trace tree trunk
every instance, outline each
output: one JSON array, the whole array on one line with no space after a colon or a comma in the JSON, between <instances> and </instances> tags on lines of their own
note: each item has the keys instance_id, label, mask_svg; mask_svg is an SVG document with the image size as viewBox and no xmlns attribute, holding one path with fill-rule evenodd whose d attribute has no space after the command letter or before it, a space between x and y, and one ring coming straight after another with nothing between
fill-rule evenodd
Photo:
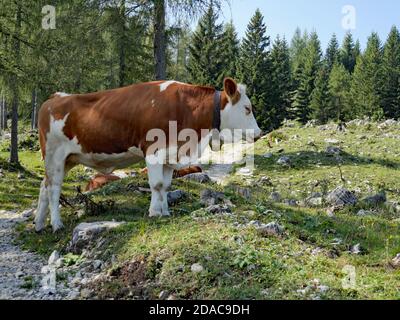
<instances>
[{"instance_id":1,"label":"tree trunk","mask_svg":"<svg viewBox=\"0 0 400 320\"><path fill-rule=\"evenodd\" d=\"M32 98L31 102L32 110L31 125L31 129L33 130L37 129L37 108L38 102L37 89L34 89L32 92Z\"/></svg>"},{"instance_id":2,"label":"tree trunk","mask_svg":"<svg viewBox=\"0 0 400 320\"><path fill-rule=\"evenodd\" d=\"M127 20L126 13L126 8L125 1L121 1L120 13L119 11L120 16L121 30L120 29L121 34L119 36L119 87L123 87L126 83L126 59L125 46L127 42L127 35L126 18Z\"/></svg>"},{"instance_id":3,"label":"tree trunk","mask_svg":"<svg viewBox=\"0 0 400 320\"><path fill-rule=\"evenodd\" d=\"M7 130L8 129L8 125L7 121L8 117L8 110L6 97L4 97L3 107L3 111L2 118L1 117L0 121L2 121L2 126L3 130Z\"/></svg>"},{"instance_id":4,"label":"tree trunk","mask_svg":"<svg viewBox=\"0 0 400 320\"><path fill-rule=\"evenodd\" d=\"M18 112L19 100L18 79L16 74L12 74L11 79L12 107L11 139L10 163L15 164L19 164L18 149ZM20 4L18 3L16 19L15 26L15 36L13 40L13 47L15 55L17 65L21 64L20 63L20 42L18 38L20 34L21 27L22 9Z\"/></svg>"},{"instance_id":5,"label":"tree trunk","mask_svg":"<svg viewBox=\"0 0 400 320\"><path fill-rule=\"evenodd\" d=\"M0 102L0 135L4 129L4 121L3 123L4 115L4 96L2 96Z\"/></svg>"},{"instance_id":6,"label":"tree trunk","mask_svg":"<svg viewBox=\"0 0 400 320\"><path fill-rule=\"evenodd\" d=\"M155 76L156 80L166 80L166 46L165 23L165 14L166 16L165 0L154 0L154 48L155 70Z\"/></svg>"}]
</instances>

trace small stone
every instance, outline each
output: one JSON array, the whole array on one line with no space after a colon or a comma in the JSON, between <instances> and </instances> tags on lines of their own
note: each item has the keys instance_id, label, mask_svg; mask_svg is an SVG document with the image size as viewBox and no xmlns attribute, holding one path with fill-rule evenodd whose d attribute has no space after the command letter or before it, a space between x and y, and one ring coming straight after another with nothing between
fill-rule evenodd
<instances>
[{"instance_id":1,"label":"small stone","mask_svg":"<svg viewBox=\"0 0 400 320\"><path fill-rule=\"evenodd\" d=\"M287 199L283 201L283 203L289 206L293 207L297 207L299 204L299 202L297 200L293 199Z\"/></svg>"},{"instance_id":2,"label":"small stone","mask_svg":"<svg viewBox=\"0 0 400 320\"><path fill-rule=\"evenodd\" d=\"M64 258L60 258L56 260L55 264L56 268L60 268L63 267L64 263Z\"/></svg>"},{"instance_id":3,"label":"small stone","mask_svg":"<svg viewBox=\"0 0 400 320\"><path fill-rule=\"evenodd\" d=\"M191 266L191 271L194 273L201 273L204 269L202 265L198 263L196 263Z\"/></svg>"},{"instance_id":4,"label":"small stone","mask_svg":"<svg viewBox=\"0 0 400 320\"><path fill-rule=\"evenodd\" d=\"M382 192L375 195L370 196L362 200L362 201L368 205L373 206L377 206L386 202L387 200L385 192Z\"/></svg>"},{"instance_id":5,"label":"small stone","mask_svg":"<svg viewBox=\"0 0 400 320\"><path fill-rule=\"evenodd\" d=\"M291 165L291 159L287 156L283 156L281 157L277 160L277 164L282 166L286 166L287 167Z\"/></svg>"},{"instance_id":6,"label":"small stone","mask_svg":"<svg viewBox=\"0 0 400 320\"><path fill-rule=\"evenodd\" d=\"M160 300L164 300L168 298L169 294L168 291L164 291L164 290L160 292L159 296L158 296Z\"/></svg>"},{"instance_id":7,"label":"small stone","mask_svg":"<svg viewBox=\"0 0 400 320\"><path fill-rule=\"evenodd\" d=\"M252 170L250 168L244 167L245 168L241 168L238 170L238 174L240 175L249 176L252 174Z\"/></svg>"},{"instance_id":8,"label":"small stone","mask_svg":"<svg viewBox=\"0 0 400 320\"><path fill-rule=\"evenodd\" d=\"M284 227L280 225L276 222L272 222L268 224L262 224L259 228L258 226L257 230L261 235L266 236L272 236L270 235L277 236L282 235L284 231Z\"/></svg>"},{"instance_id":9,"label":"small stone","mask_svg":"<svg viewBox=\"0 0 400 320\"><path fill-rule=\"evenodd\" d=\"M229 206L225 204L220 204L218 205L212 205L208 207L205 209L208 213L215 214L231 214L232 211L231 210Z\"/></svg>"},{"instance_id":10,"label":"small stone","mask_svg":"<svg viewBox=\"0 0 400 320\"><path fill-rule=\"evenodd\" d=\"M167 300L177 300L176 296L173 294L169 296L168 296Z\"/></svg>"},{"instance_id":11,"label":"small stone","mask_svg":"<svg viewBox=\"0 0 400 320\"><path fill-rule=\"evenodd\" d=\"M59 251L54 250L50 256L48 260L48 265L54 265L56 262L60 257L59 253L57 252Z\"/></svg>"},{"instance_id":12,"label":"small stone","mask_svg":"<svg viewBox=\"0 0 400 320\"><path fill-rule=\"evenodd\" d=\"M356 204L358 200L356 196L353 193L342 187L338 187L330 193L328 194L327 198L327 202L333 206L338 206L336 207L354 205Z\"/></svg>"},{"instance_id":13,"label":"small stone","mask_svg":"<svg viewBox=\"0 0 400 320\"><path fill-rule=\"evenodd\" d=\"M329 144L339 144L340 142L340 141L336 139L328 138L329 139L325 139L325 142Z\"/></svg>"},{"instance_id":14,"label":"small stone","mask_svg":"<svg viewBox=\"0 0 400 320\"><path fill-rule=\"evenodd\" d=\"M264 186L271 186L273 185L271 180L272 179L266 176L262 176L257 182L257 185Z\"/></svg>"},{"instance_id":15,"label":"small stone","mask_svg":"<svg viewBox=\"0 0 400 320\"><path fill-rule=\"evenodd\" d=\"M168 205L172 206L178 203L184 199L187 198L188 194L185 192L181 190L176 190L174 191L168 192L167 197Z\"/></svg>"},{"instance_id":16,"label":"small stone","mask_svg":"<svg viewBox=\"0 0 400 320\"><path fill-rule=\"evenodd\" d=\"M201 204L208 206L214 205L220 203L224 201L225 197L224 193L220 192L217 192L209 189L204 189L206 190L202 190L200 194L200 200Z\"/></svg>"},{"instance_id":17,"label":"small stone","mask_svg":"<svg viewBox=\"0 0 400 320\"><path fill-rule=\"evenodd\" d=\"M29 218L33 216L35 211L35 209L29 209L24 211L23 211L21 215L22 215L23 218Z\"/></svg>"},{"instance_id":18,"label":"small stone","mask_svg":"<svg viewBox=\"0 0 400 320\"><path fill-rule=\"evenodd\" d=\"M275 202L279 202L281 201L281 197L280 193L276 192L272 192L270 195L270 199Z\"/></svg>"},{"instance_id":19,"label":"small stone","mask_svg":"<svg viewBox=\"0 0 400 320\"><path fill-rule=\"evenodd\" d=\"M19 271L15 273L15 276L17 279L23 277L24 275L25 274L21 271Z\"/></svg>"},{"instance_id":20,"label":"small stone","mask_svg":"<svg viewBox=\"0 0 400 320\"><path fill-rule=\"evenodd\" d=\"M271 152L264 154L263 157L267 159L269 159L273 157L273 153L269 153Z\"/></svg>"},{"instance_id":21,"label":"small stone","mask_svg":"<svg viewBox=\"0 0 400 320\"><path fill-rule=\"evenodd\" d=\"M361 245L359 243L355 245L350 248L351 255L352 254L358 255L362 253Z\"/></svg>"},{"instance_id":22,"label":"small stone","mask_svg":"<svg viewBox=\"0 0 400 320\"><path fill-rule=\"evenodd\" d=\"M190 174L183 177L183 179L192 181L203 184L211 181L210 177L207 174L203 173L192 173L194 174Z\"/></svg>"},{"instance_id":23,"label":"small stone","mask_svg":"<svg viewBox=\"0 0 400 320\"><path fill-rule=\"evenodd\" d=\"M251 197L251 192L249 188L239 187L241 186L235 186L234 188L235 192L239 194L241 196L247 200L249 200Z\"/></svg>"},{"instance_id":24,"label":"small stone","mask_svg":"<svg viewBox=\"0 0 400 320\"><path fill-rule=\"evenodd\" d=\"M332 155L339 155L343 152L342 151L339 147L333 146L328 146L326 150L326 153Z\"/></svg>"},{"instance_id":25,"label":"small stone","mask_svg":"<svg viewBox=\"0 0 400 320\"><path fill-rule=\"evenodd\" d=\"M361 216L361 217L373 215L374 213L373 211L369 211L362 209L358 211L357 216Z\"/></svg>"},{"instance_id":26,"label":"small stone","mask_svg":"<svg viewBox=\"0 0 400 320\"><path fill-rule=\"evenodd\" d=\"M400 253L398 254L397 254L395 258L392 259L391 264L394 268L400 268Z\"/></svg>"},{"instance_id":27,"label":"small stone","mask_svg":"<svg viewBox=\"0 0 400 320\"><path fill-rule=\"evenodd\" d=\"M89 289L83 288L85 289L81 290L80 294L83 299L90 299L88 298L92 297L93 294L92 293Z\"/></svg>"},{"instance_id":28,"label":"small stone","mask_svg":"<svg viewBox=\"0 0 400 320\"><path fill-rule=\"evenodd\" d=\"M103 263L101 260L94 260L92 264L93 265L93 269L96 270L100 269Z\"/></svg>"}]
</instances>

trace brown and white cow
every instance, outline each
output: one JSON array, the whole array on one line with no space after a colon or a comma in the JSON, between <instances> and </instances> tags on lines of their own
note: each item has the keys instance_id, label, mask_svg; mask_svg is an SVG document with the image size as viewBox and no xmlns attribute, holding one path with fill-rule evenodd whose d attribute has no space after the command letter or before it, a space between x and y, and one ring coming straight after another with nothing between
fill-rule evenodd
<instances>
[{"instance_id":1,"label":"brown and white cow","mask_svg":"<svg viewBox=\"0 0 400 320\"><path fill-rule=\"evenodd\" d=\"M164 156L165 162L158 162L153 159L179 147L169 140L170 122L176 122L178 132L188 129L197 133L196 144L199 154L191 154L189 158L198 159L213 135L206 130L212 129L215 122L215 97L218 97L218 117L220 129L233 129L252 130L249 143L262 136L253 114L251 103L246 94L245 86L236 84L233 79L227 78L224 82L224 91L218 96L214 88L184 84L173 81L162 81L137 84L122 88L94 93L72 95L57 93L43 104L39 113L39 130L42 155L45 162L45 177L41 185L38 208L35 219L35 228L38 232L44 228L47 213L50 208L51 222L54 232L63 227L59 212L59 200L64 177L69 170L80 163L108 175L117 169L124 168L145 158L147 164L149 183L152 193L149 216L168 216L167 190L170 186L174 170L189 166L187 162L181 163L179 151L176 155L179 161L170 161ZM148 133L156 129L165 131L167 143L164 150L158 149L150 152L155 140L149 139Z\"/></svg>"}]
</instances>

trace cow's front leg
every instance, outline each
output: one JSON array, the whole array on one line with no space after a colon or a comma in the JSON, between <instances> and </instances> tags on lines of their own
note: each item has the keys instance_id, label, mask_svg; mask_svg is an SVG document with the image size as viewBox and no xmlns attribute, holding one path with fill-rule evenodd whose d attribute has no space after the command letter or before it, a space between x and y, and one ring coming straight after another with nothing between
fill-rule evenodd
<instances>
[{"instance_id":1,"label":"cow's front leg","mask_svg":"<svg viewBox=\"0 0 400 320\"><path fill-rule=\"evenodd\" d=\"M168 193L168 189L170 188L173 176L174 169L167 165L164 165L163 170L163 174L164 180L163 187L161 191L163 201L162 204L162 215L165 216L170 216L168 205L168 196L167 198Z\"/></svg>"},{"instance_id":2,"label":"cow's front leg","mask_svg":"<svg viewBox=\"0 0 400 320\"><path fill-rule=\"evenodd\" d=\"M164 187L164 183L163 164L161 163L155 163L149 159L146 158L146 162L148 171L148 176L150 188L152 193L150 206L149 211L149 217L158 217L163 215L163 202L164 200L162 191Z\"/></svg>"}]
</instances>

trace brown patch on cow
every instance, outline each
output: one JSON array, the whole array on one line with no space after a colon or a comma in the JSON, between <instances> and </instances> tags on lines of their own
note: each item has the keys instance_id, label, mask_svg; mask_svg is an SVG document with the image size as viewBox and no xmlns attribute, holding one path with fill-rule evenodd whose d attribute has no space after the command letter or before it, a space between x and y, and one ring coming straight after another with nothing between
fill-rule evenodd
<instances>
[{"instance_id":1,"label":"brown patch on cow","mask_svg":"<svg viewBox=\"0 0 400 320\"><path fill-rule=\"evenodd\" d=\"M111 182L117 181L121 179L121 178L113 174L107 174L109 175L101 174L97 174L89 181L84 190L86 192L90 192L101 188Z\"/></svg>"},{"instance_id":2,"label":"brown patch on cow","mask_svg":"<svg viewBox=\"0 0 400 320\"><path fill-rule=\"evenodd\" d=\"M202 171L202 169L200 167L196 166L190 166L190 167L178 170L174 170L173 174L173 178L180 178L190 174L197 173L201 173ZM149 174L148 173L148 169L146 168L148 167L144 168L140 171L140 174L145 175Z\"/></svg>"}]
</instances>

